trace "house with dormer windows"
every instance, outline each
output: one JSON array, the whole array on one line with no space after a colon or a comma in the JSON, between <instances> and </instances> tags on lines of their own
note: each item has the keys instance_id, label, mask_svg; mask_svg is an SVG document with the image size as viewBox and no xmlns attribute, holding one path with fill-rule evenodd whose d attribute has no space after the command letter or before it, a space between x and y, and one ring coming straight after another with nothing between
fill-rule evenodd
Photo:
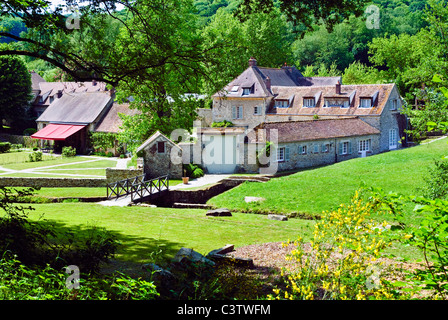
<instances>
[{"instance_id":1,"label":"house with dormer windows","mask_svg":"<svg viewBox=\"0 0 448 320\"><path fill-rule=\"evenodd\" d=\"M202 151L201 162L208 173L260 172L259 151L272 141L274 151L270 156L270 161L276 164L277 170L291 170L333 163L357 157L363 157L403 147L406 143L404 132L407 120L400 112L402 100L395 84L375 84L343 85L341 77L305 77L294 67L270 68L258 67L255 59L251 58L247 69L240 75L213 96L212 110L201 110L200 114L209 120L197 131ZM211 123L225 121L231 122L234 126L225 128L212 128Z\"/></svg>"}]
</instances>

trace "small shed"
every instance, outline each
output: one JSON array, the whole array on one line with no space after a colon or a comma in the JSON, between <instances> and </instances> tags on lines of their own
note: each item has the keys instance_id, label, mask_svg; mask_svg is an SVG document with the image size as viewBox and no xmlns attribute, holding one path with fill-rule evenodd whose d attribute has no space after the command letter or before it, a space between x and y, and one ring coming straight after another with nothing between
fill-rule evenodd
<instances>
[{"instance_id":1,"label":"small shed","mask_svg":"<svg viewBox=\"0 0 448 320\"><path fill-rule=\"evenodd\" d=\"M168 174L171 179L181 179L183 170L182 159L182 149L174 142L158 131L149 138L136 150L136 154L144 159L144 172L148 178L154 178Z\"/></svg>"}]
</instances>

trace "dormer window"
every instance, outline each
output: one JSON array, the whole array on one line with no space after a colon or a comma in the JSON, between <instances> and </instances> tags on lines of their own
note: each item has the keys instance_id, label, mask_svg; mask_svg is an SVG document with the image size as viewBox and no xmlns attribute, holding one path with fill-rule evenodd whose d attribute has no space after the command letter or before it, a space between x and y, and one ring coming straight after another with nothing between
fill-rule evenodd
<instances>
[{"instance_id":1,"label":"dormer window","mask_svg":"<svg viewBox=\"0 0 448 320\"><path fill-rule=\"evenodd\" d=\"M325 101L324 106L327 107L336 107L345 108L349 108L350 104L350 102L348 98L326 98Z\"/></svg>"},{"instance_id":2,"label":"dormer window","mask_svg":"<svg viewBox=\"0 0 448 320\"><path fill-rule=\"evenodd\" d=\"M289 106L289 101L287 100L275 100L275 108L288 108Z\"/></svg>"},{"instance_id":3,"label":"dormer window","mask_svg":"<svg viewBox=\"0 0 448 320\"><path fill-rule=\"evenodd\" d=\"M362 98L360 99L360 103L359 107L362 108L371 108L372 106L372 99L370 98Z\"/></svg>"},{"instance_id":4,"label":"dormer window","mask_svg":"<svg viewBox=\"0 0 448 320\"><path fill-rule=\"evenodd\" d=\"M251 92L251 88L243 88L243 95L242 93L243 97L245 95L249 95Z\"/></svg>"},{"instance_id":5,"label":"dormer window","mask_svg":"<svg viewBox=\"0 0 448 320\"><path fill-rule=\"evenodd\" d=\"M306 107L315 107L315 99L313 98L304 98L303 101L303 106Z\"/></svg>"}]
</instances>

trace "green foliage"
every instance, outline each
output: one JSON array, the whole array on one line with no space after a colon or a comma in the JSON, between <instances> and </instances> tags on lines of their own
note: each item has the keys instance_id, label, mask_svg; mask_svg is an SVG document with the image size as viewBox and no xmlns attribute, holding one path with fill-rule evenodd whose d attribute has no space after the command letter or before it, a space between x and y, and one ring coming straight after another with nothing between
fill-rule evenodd
<instances>
[{"instance_id":1,"label":"green foliage","mask_svg":"<svg viewBox=\"0 0 448 320\"><path fill-rule=\"evenodd\" d=\"M2 120L17 121L24 119L26 114L25 109L31 99L31 76L22 60L16 57L8 56L1 56L0 61L0 128L3 128Z\"/></svg>"},{"instance_id":2,"label":"green foliage","mask_svg":"<svg viewBox=\"0 0 448 320\"><path fill-rule=\"evenodd\" d=\"M29 154L29 162L38 162L43 160L43 153L40 151L35 151Z\"/></svg>"},{"instance_id":3,"label":"green foliage","mask_svg":"<svg viewBox=\"0 0 448 320\"><path fill-rule=\"evenodd\" d=\"M107 261L116 251L118 244L115 236L101 228L93 227L77 234L70 232L58 232L54 226L43 221L32 222L28 218L28 213L35 209L31 206L25 207L17 204L24 198L31 196L36 189L32 188L26 188L18 189L1 187L0 192L0 207L6 214L0 218L0 231L2 235L0 239L0 252L8 251L17 256L21 262L29 266L38 265L43 266L49 264L55 267L61 267L65 265L75 264L86 273L97 271L101 262Z\"/></svg>"},{"instance_id":4,"label":"green foliage","mask_svg":"<svg viewBox=\"0 0 448 320\"><path fill-rule=\"evenodd\" d=\"M202 167L196 164L190 164L192 163L188 164L184 164L183 167L184 172L186 177L188 177L192 179L195 179L203 176L204 174Z\"/></svg>"},{"instance_id":5,"label":"green foliage","mask_svg":"<svg viewBox=\"0 0 448 320\"><path fill-rule=\"evenodd\" d=\"M0 142L0 153L5 153L10 151L11 147L11 143L7 142Z\"/></svg>"},{"instance_id":6,"label":"green foliage","mask_svg":"<svg viewBox=\"0 0 448 320\"><path fill-rule=\"evenodd\" d=\"M399 193L392 193L386 194L381 190L377 190L374 197L376 201L395 214L400 224L399 232L395 238L404 245L419 249L423 257L424 263L424 268L420 268L412 272L407 275L405 284L407 288L403 289L411 293L419 293L425 291L427 299L441 299L446 300L448 296L448 276L447 272L448 264L448 243L446 240L448 237L448 201L437 198L434 200L420 196L406 196ZM407 203L414 204L414 208L412 213L422 217L417 225L412 225L403 223L402 217L407 213L404 205L402 205ZM398 282L398 285L402 286L404 282Z\"/></svg>"},{"instance_id":7,"label":"green foliage","mask_svg":"<svg viewBox=\"0 0 448 320\"><path fill-rule=\"evenodd\" d=\"M438 161L436 160L433 167L429 168L427 175L424 176L425 186L422 188L418 189L424 197L432 200L439 199L446 199L448 192L448 160L442 160Z\"/></svg>"},{"instance_id":8,"label":"green foliage","mask_svg":"<svg viewBox=\"0 0 448 320\"><path fill-rule=\"evenodd\" d=\"M109 149L111 149L115 147L115 142L117 139L117 134L113 133L101 132L90 132L89 135L90 142L95 150L97 151L101 151L105 152Z\"/></svg>"},{"instance_id":9,"label":"green foliage","mask_svg":"<svg viewBox=\"0 0 448 320\"><path fill-rule=\"evenodd\" d=\"M293 266L283 271L286 290L275 289L272 298L308 300L319 299L325 300L384 299L404 299L405 295L400 295L386 280L387 274L381 264L375 262L381 255L382 250L392 245L390 241L385 237L387 221L373 222L372 217L384 213L381 206L373 200L362 190L358 190L348 204L341 204L337 209L323 213L322 218L315 226L313 239L310 243L310 249L306 249L305 242L300 238L294 242L295 248L287 259L294 262Z\"/></svg>"},{"instance_id":10,"label":"green foliage","mask_svg":"<svg viewBox=\"0 0 448 320\"><path fill-rule=\"evenodd\" d=\"M211 125L211 127L232 127L235 125L231 122L226 120L224 120L220 122L213 122Z\"/></svg>"},{"instance_id":11,"label":"green foliage","mask_svg":"<svg viewBox=\"0 0 448 320\"><path fill-rule=\"evenodd\" d=\"M267 141L265 147L258 152L256 157L258 166L261 167L265 167L269 166L269 161L271 154L271 147L274 147L274 143L270 142L272 141Z\"/></svg>"},{"instance_id":12,"label":"green foliage","mask_svg":"<svg viewBox=\"0 0 448 320\"><path fill-rule=\"evenodd\" d=\"M38 131L36 130L38 129L32 128L28 128L24 130L23 133L24 136L30 136Z\"/></svg>"},{"instance_id":13,"label":"green foliage","mask_svg":"<svg viewBox=\"0 0 448 320\"><path fill-rule=\"evenodd\" d=\"M70 146L66 146L62 148L62 157L69 158L67 157L72 157L76 156L76 148L74 148Z\"/></svg>"},{"instance_id":14,"label":"green foliage","mask_svg":"<svg viewBox=\"0 0 448 320\"><path fill-rule=\"evenodd\" d=\"M14 257L10 257L10 254L4 253L0 261L0 299L5 300L152 300L156 299L159 295L154 284L139 278L138 279L132 278L122 273L118 272L113 275L105 277L94 276L94 275L85 276L81 273L79 281L79 288L75 289L69 289L66 285L68 274L61 269L55 269L48 265L40 268L30 268Z\"/></svg>"}]
</instances>

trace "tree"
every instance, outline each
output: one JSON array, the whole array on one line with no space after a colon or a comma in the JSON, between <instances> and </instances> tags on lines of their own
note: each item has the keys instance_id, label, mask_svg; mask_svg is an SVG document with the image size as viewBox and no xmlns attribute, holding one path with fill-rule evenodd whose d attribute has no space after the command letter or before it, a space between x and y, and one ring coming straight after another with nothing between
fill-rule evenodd
<instances>
[{"instance_id":1,"label":"tree","mask_svg":"<svg viewBox=\"0 0 448 320\"><path fill-rule=\"evenodd\" d=\"M3 120L12 121L17 120L22 118L26 112L26 107L28 106L31 99L31 76L23 62L19 58L7 56L5 57L0 57L0 128L3 129Z\"/></svg>"}]
</instances>

